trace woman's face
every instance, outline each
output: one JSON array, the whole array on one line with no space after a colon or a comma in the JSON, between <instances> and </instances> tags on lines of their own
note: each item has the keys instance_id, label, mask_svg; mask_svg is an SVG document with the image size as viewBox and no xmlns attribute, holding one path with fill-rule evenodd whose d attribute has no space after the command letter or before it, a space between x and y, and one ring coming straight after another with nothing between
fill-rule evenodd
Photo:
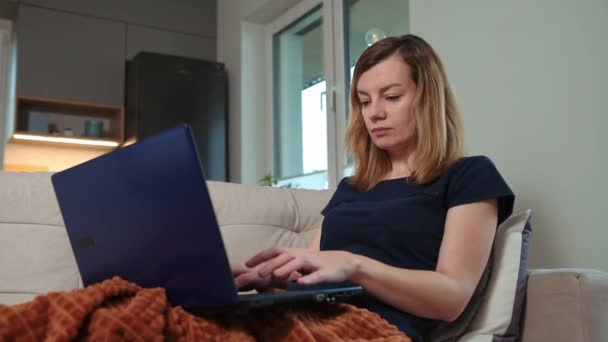
<instances>
[{"instance_id":1,"label":"woman's face","mask_svg":"<svg viewBox=\"0 0 608 342\"><path fill-rule=\"evenodd\" d=\"M413 139L415 128L415 121L413 115L413 103L417 88L411 77L410 67L405 63L400 55L396 53L372 67L361 75L356 88L364 122L373 142L378 148L391 152L398 153L407 151Z\"/></svg>"}]
</instances>

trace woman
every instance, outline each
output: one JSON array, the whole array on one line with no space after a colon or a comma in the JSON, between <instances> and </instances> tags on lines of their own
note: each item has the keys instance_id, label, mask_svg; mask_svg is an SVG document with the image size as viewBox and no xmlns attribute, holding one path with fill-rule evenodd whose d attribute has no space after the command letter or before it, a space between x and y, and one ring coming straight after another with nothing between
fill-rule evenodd
<instances>
[{"instance_id":1,"label":"woman","mask_svg":"<svg viewBox=\"0 0 608 342\"><path fill-rule=\"evenodd\" d=\"M324 218L318 234L308 249L275 248L261 252L235 271L235 280L238 287L251 286L261 288L286 280L299 272L306 274L297 279L299 285L346 281L362 285L369 295L355 299L352 303L375 312L398 327L415 341L422 340L439 320L451 322L461 314L471 297L487 263L497 226L512 213L514 195L490 160L485 157L463 157L461 120L441 62L431 46L422 39L413 35L383 39L365 50L356 64L350 96L352 113L347 135L347 142L355 163L355 174L342 180L326 208L322 212Z\"/></svg>"}]
</instances>

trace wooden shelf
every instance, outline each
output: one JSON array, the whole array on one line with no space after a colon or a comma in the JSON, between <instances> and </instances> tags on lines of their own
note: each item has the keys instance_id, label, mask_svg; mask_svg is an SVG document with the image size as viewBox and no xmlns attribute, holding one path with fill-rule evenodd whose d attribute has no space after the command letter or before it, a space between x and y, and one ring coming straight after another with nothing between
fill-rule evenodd
<instances>
[{"instance_id":1,"label":"wooden shelf","mask_svg":"<svg viewBox=\"0 0 608 342\"><path fill-rule=\"evenodd\" d=\"M120 107L74 101L19 96L16 99L17 105L14 135L12 141L31 141L44 144L73 144L85 146L91 146L105 142L110 142L118 146L124 142L124 108ZM101 120L103 125L102 133L100 137L85 136L85 124L86 120ZM23 134L27 136L28 140L23 140ZM66 134L68 130L71 134Z\"/></svg>"}]
</instances>

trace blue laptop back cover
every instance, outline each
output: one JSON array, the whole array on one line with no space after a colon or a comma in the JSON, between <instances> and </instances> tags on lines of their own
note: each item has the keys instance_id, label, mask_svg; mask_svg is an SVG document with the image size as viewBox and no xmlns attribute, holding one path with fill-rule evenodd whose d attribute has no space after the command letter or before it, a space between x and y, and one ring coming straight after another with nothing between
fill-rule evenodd
<instances>
[{"instance_id":1,"label":"blue laptop back cover","mask_svg":"<svg viewBox=\"0 0 608 342\"><path fill-rule=\"evenodd\" d=\"M186 307L236 304L237 295L225 250L193 139L190 127L184 124L53 175L52 181L75 257L85 286L118 276L144 287L164 287L172 304Z\"/></svg>"}]
</instances>

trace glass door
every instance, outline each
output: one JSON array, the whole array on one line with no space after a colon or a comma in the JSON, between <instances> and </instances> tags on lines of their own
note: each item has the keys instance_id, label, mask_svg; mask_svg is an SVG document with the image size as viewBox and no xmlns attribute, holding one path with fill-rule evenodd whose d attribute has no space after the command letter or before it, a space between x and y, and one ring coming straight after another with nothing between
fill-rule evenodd
<instances>
[{"instance_id":1,"label":"glass door","mask_svg":"<svg viewBox=\"0 0 608 342\"><path fill-rule=\"evenodd\" d=\"M280 186L292 186L304 188L322 189L329 187L328 176L329 145L328 122L328 82L327 61L325 50L327 22L324 18L324 1L303 1L275 22L269 36L272 54L272 93L274 154L273 176Z\"/></svg>"}]
</instances>

